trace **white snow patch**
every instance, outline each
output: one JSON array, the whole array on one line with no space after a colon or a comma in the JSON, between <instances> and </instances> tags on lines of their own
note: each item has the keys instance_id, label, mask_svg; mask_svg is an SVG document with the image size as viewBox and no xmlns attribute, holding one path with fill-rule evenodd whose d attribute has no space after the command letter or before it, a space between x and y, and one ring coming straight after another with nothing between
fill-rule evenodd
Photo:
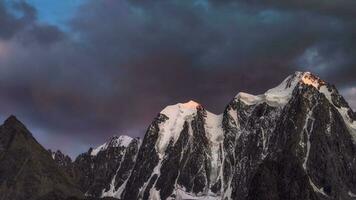
<instances>
[{"instance_id":1,"label":"white snow patch","mask_svg":"<svg viewBox=\"0 0 356 200\"><path fill-rule=\"evenodd\" d=\"M114 147L122 146L126 147L130 145L129 144L132 142L133 138L130 137L125 135L121 135L117 140L115 140L116 142L116 146Z\"/></svg>"},{"instance_id":2,"label":"white snow patch","mask_svg":"<svg viewBox=\"0 0 356 200\"><path fill-rule=\"evenodd\" d=\"M223 116L222 114L218 115L216 115L207 111L207 115L206 119L205 128L208 139L214 144L220 144L223 140L223 133L222 124Z\"/></svg>"},{"instance_id":3,"label":"white snow patch","mask_svg":"<svg viewBox=\"0 0 356 200\"><path fill-rule=\"evenodd\" d=\"M122 194L122 193L124 190L129 179L129 176L124 182L118 189L115 193L113 197L118 198L120 198Z\"/></svg>"},{"instance_id":4,"label":"white snow patch","mask_svg":"<svg viewBox=\"0 0 356 200\"><path fill-rule=\"evenodd\" d=\"M122 192L123 192L130 177L133 169L130 170L130 176L123 182L119 188L115 191L115 182L117 174L121 167L122 163L124 160L126 155L127 149L125 149L123 154L122 159L116 171L116 174L114 175L110 184L110 187L108 191L104 191L106 190L104 188L101 197L101 198L106 197L108 197L121 198ZM141 144L141 140L139 140L138 146L138 150L140 148ZM134 160L136 160L138 152L135 156Z\"/></svg>"},{"instance_id":5,"label":"white snow patch","mask_svg":"<svg viewBox=\"0 0 356 200\"><path fill-rule=\"evenodd\" d=\"M303 166L304 170L307 170L307 163L310 151L311 145L310 140L310 136L311 132L313 129L315 119L312 117L313 113L313 111L315 108L317 104L316 104L311 108L312 109L308 111L304 126L302 132L302 134L305 130L307 134L307 150L306 155L304 159ZM312 122L310 129L309 131L308 129L308 125L310 119Z\"/></svg>"},{"instance_id":6,"label":"white snow patch","mask_svg":"<svg viewBox=\"0 0 356 200\"><path fill-rule=\"evenodd\" d=\"M140 189L139 192L139 197L141 197L142 198L147 187L154 175L157 175L157 178L154 183L151 189L150 190L150 196L151 194L151 190L155 190L155 185L160 176L160 171L162 164L162 159L160 159L158 163L153 170L153 172L152 172L150 177L149 178L143 185Z\"/></svg>"},{"instance_id":7,"label":"white snow patch","mask_svg":"<svg viewBox=\"0 0 356 200\"><path fill-rule=\"evenodd\" d=\"M160 200L161 199L159 191L155 189L157 188L153 187L152 187L150 191L149 199L152 200Z\"/></svg>"},{"instance_id":8,"label":"white snow patch","mask_svg":"<svg viewBox=\"0 0 356 200\"><path fill-rule=\"evenodd\" d=\"M125 158L126 152L126 148L125 151L121 159L118 167L115 174L112 179L111 184L110 182L110 187L108 191L105 191L105 187L102 192L101 198L106 197L115 197L119 198L121 196L121 192L123 191L117 192L119 191L115 191L115 183L116 177L118 172L121 167L121 165L123 161Z\"/></svg>"},{"instance_id":9,"label":"white snow patch","mask_svg":"<svg viewBox=\"0 0 356 200\"><path fill-rule=\"evenodd\" d=\"M356 121L353 121L348 114L348 112L349 108L343 107L339 108L333 104L332 100L331 93L325 85L324 85L320 87L319 91L322 93L323 93L330 103L332 105L336 108L342 117L353 139L353 142L356 143Z\"/></svg>"},{"instance_id":10,"label":"white snow patch","mask_svg":"<svg viewBox=\"0 0 356 200\"><path fill-rule=\"evenodd\" d=\"M169 118L163 122L159 124L159 137L156 144L156 149L160 158L159 162L152 172L151 176L141 189L141 192L144 191L153 175L156 173L159 179L160 173L161 163L165 155L165 151L167 147L172 140L173 144L177 141L184 127L184 123L188 123L188 133L191 137L193 135L193 131L191 126L191 122L197 114L197 110L201 105L193 101L190 101L186 103L180 103L173 105L168 106L159 113L163 114ZM223 131L222 126L223 114L216 115L206 110L205 122L204 127L206 135L209 141L209 144L211 148L211 164L212 168L210 176L210 182L211 184L215 183L218 179L221 171L221 147L223 140ZM159 197L159 192L155 188L155 182L150 190L150 198L155 199ZM176 183L175 187L179 187ZM179 174L177 178L178 180Z\"/></svg>"},{"instance_id":11,"label":"white snow patch","mask_svg":"<svg viewBox=\"0 0 356 200\"><path fill-rule=\"evenodd\" d=\"M300 72L297 72L293 75L291 75L286 78L283 82L276 87L269 90L264 94L266 100L269 105L282 106L283 106L288 103L292 95L292 93L294 89L300 81L304 73Z\"/></svg>"},{"instance_id":12,"label":"white snow patch","mask_svg":"<svg viewBox=\"0 0 356 200\"><path fill-rule=\"evenodd\" d=\"M356 121L351 120L348 114L348 108L342 107L340 108L338 108L339 113L340 113L344 120L346 125L348 128L353 139L354 143L356 143Z\"/></svg>"},{"instance_id":13,"label":"white snow patch","mask_svg":"<svg viewBox=\"0 0 356 200\"><path fill-rule=\"evenodd\" d=\"M224 138L222 124L223 116L222 114L218 115L212 114L214 113L207 112L207 115L205 123L205 130L208 138L210 142L211 150L211 168L212 166L210 177L210 183L213 185L217 180L218 179L221 166L220 159L221 161L221 155L220 148L222 144Z\"/></svg>"},{"instance_id":14,"label":"white snow patch","mask_svg":"<svg viewBox=\"0 0 356 200\"><path fill-rule=\"evenodd\" d=\"M236 97L237 98L239 99L247 105L253 105L258 103L264 101L265 97L262 95L254 95L242 92L239 92Z\"/></svg>"},{"instance_id":15,"label":"white snow patch","mask_svg":"<svg viewBox=\"0 0 356 200\"><path fill-rule=\"evenodd\" d=\"M315 192L317 192L325 196L329 196L324 192L324 188L318 188L311 180L309 176L309 180L310 184Z\"/></svg>"},{"instance_id":16,"label":"white snow patch","mask_svg":"<svg viewBox=\"0 0 356 200\"><path fill-rule=\"evenodd\" d=\"M111 184L110 182L110 187L108 191L105 191L105 187L102 192L101 198L108 197L114 197L115 193L115 183L116 175L117 175L116 173L112 179Z\"/></svg>"},{"instance_id":17,"label":"white snow patch","mask_svg":"<svg viewBox=\"0 0 356 200\"><path fill-rule=\"evenodd\" d=\"M228 186L224 194L224 199L228 198L226 199L230 200L233 198L231 198L232 192L231 181L232 183L232 178L231 178L228 184Z\"/></svg>"},{"instance_id":18,"label":"white snow patch","mask_svg":"<svg viewBox=\"0 0 356 200\"><path fill-rule=\"evenodd\" d=\"M265 102L269 105L272 106L277 107L281 107L287 104L289 101L292 95L292 93L294 89L302 79L304 74L308 73L306 72L307 73L297 72L293 75L291 75L286 78L283 82L276 87L270 89L263 94L259 95L253 95L241 92L234 98L239 99L243 102L248 105L252 105Z\"/></svg>"},{"instance_id":19,"label":"white snow patch","mask_svg":"<svg viewBox=\"0 0 356 200\"><path fill-rule=\"evenodd\" d=\"M265 102L271 106L278 107L282 107L288 103L292 95L294 88L300 83L312 86L319 90L319 92L323 93L329 101L339 112L342 116L350 132L353 139L354 143L356 143L356 120L354 121L349 117L348 112L349 108L343 107L339 108L334 105L332 101L331 94L328 90L325 82L318 77L309 72L297 72L293 75L288 76L280 85L267 91L261 95L253 95L241 92L237 94L236 99L241 101L248 105L253 105Z\"/></svg>"},{"instance_id":20,"label":"white snow patch","mask_svg":"<svg viewBox=\"0 0 356 200\"><path fill-rule=\"evenodd\" d=\"M237 115L237 111L232 109L228 111L228 113L232 118L233 119L236 126L237 128L239 125Z\"/></svg>"},{"instance_id":21,"label":"white snow patch","mask_svg":"<svg viewBox=\"0 0 356 200\"><path fill-rule=\"evenodd\" d=\"M180 103L173 105L168 106L163 109L160 113L165 115L168 117L172 117L176 116L178 111L183 112L187 114L191 114L195 112L198 106L199 108L200 104L191 100L185 103Z\"/></svg>"},{"instance_id":22,"label":"white snow patch","mask_svg":"<svg viewBox=\"0 0 356 200\"><path fill-rule=\"evenodd\" d=\"M329 109L329 117L330 123L327 124L327 134L331 134L331 125L333 118L333 114L330 108Z\"/></svg>"},{"instance_id":23,"label":"white snow patch","mask_svg":"<svg viewBox=\"0 0 356 200\"><path fill-rule=\"evenodd\" d=\"M277 86L267 91L263 94L259 95L253 95L241 92L234 98L239 99L243 102L248 105L252 105L265 102L271 106L278 107L282 107L288 103L291 98L294 88L300 83L313 86L318 89L326 83L316 76L309 72L297 72L294 74L289 76L281 83Z\"/></svg>"},{"instance_id":24,"label":"white snow patch","mask_svg":"<svg viewBox=\"0 0 356 200\"><path fill-rule=\"evenodd\" d=\"M191 121L196 114L197 108L201 105L193 101L190 101L186 103L179 103L174 105L168 106L160 112L160 113L170 118L159 125L159 136L158 141L156 144L156 149L161 159L163 158L166 149L170 141L173 139L174 143L176 142L183 128L186 121Z\"/></svg>"},{"instance_id":25,"label":"white snow patch","mask_svg":"<svg viewBox=\"0 0 356 200\"><path fill-rule=\"evenodd\" d=\"M306 155L304 159L303 166L304 170L307 170L307 166L306 165L308 160L310 149L311 144L310 143L310 136L308 133L307 139L308 137L307 144L307 150Z\"/></svg>"},{"instance_id":26,"label":"white snow patch","mask_svg":"<svg viewBox=\"0 0 356 200\"><path fill-rule=\"evenodd\" d=\"M112 137L115 139L112 139L109 141L97 147L90 152L91 156L95 156L101 151L106 150L109 146L114 147L118 147L123 146L121 147L126 147L130 144L133 139L133 138L130 137L125 135L122 135L118 137Z\"/></svg>"},{"instance_id":27,"label":"white snow patch","mask_svg":"<svg viewBox=\"0 0 356 200\"><path fill-rule=\"evenodd\" d=\"M91 151L91 156L95 156L101 151L107 148L107 144L105 143L97 147Z\"/></svg>"},{"instance_id":28,"label":"white snow patch","mask_svg":"<svg viewBox=\"0 0 356 200\"><path fill-rule=\"evenodd\" d=\"M267 151L268 149L266 143L267 145L267 136L264 129L262 128L261 127L262 140L262 144L263 148L262 153L261 157L262 155L262 160L263 160L265 159L267 155Z\"/></svg>"},{"instance_id":29,"label":"white snow patch","mask_svg":"<svg viewBox=\"0 0 356 200\"><path fill-rule=\"evenodd\" d=\"M111 184L110 182L110 187L108 191L107 190L106 192L104 188L101 197L113 197L120 198L121 194L123 190L122 186L124 185L123 183L117 191L115 191L115 182L117 174L121 167L123 161L124 161L126 154L126 149L125 149L121 159L118 167L115 174L112 179ZM124 137L121 139L125 140L129 140L130 139ZM122 143L127 146L130 144L126 144L127 141L126 141ZM127 179L125 182L125 186L126 184Z\"/></svg>"},{"instance_id":30,"label":"white snow patch","mask_svg":"<svg viewBox=\"0 0 356 200\"><path fill-rule=\"evenodd\" d=\"M351 197L356 198L356 194L355 194L350 191L349 190L348 195Z\"/></svg>"},{"instance_id":31,"label":"white snow patch","mask_svg":"<svg viewBox=\"0 0 356 200\"><path fill-rule=\"evenodd\" d=\"M215 196L214 194L202 195L201 196L186 192L180 189L176 189L176 200L218 200L223 199L219 196Z\"/></svg>"}]
</instances>

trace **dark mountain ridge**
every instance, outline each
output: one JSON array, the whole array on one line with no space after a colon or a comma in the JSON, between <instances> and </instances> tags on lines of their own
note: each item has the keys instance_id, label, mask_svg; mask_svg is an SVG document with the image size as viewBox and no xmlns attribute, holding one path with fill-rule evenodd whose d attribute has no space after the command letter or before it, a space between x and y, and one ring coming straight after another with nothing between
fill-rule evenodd
<instances>
[{"instance_id":1,"label":"dark mountain ridge","mask_svg":"<svg viewBox=\"0 0 356 200\"><path fill-rule=\"evenodd\" d=\"M48 194L55 193L63 197L82 197L82 194L76 186L66 174L58 168L54 161L48 153L36 140L23 124L17 120L14 116L10 116L0 127L0 199L8 200L13 199L19 200L26 199L37 199L46 197Z\"/></svg>"},{"instance_id":2,"label":"dark mountain ridge","mask_svg":"<svg viewBox=\"0 0 356 200\"><path fill-rule=\"evenodd\" d=\"M138 199L202 199L281 200L289 199L322 200L333 199L356 200L356 119L355 114L334 86L307 72L297 72L287 78L278 86L260 95L253 95L241 92L227 105L223 113L219 115L211 113L198 103L192 101L169 106L161 111L148 128L142 141L128 136L112 137L104 144L80 155L73 161L59 151L53 152L44 151L23 125L15 125L7 126L8 122L14 121L14 117L10 117L0 128L0 162L10 162L7 150L12 138L8 135L25 134L32 146L41 149L41 155L49 164L44 164L41 169L53 168L61 179L55 183L62 183L66 189L59 190L52 181L35 187L51 187L42 194L52 191L63 199L69 197L66 193L67 188L81 191L77 198L102 198L107 197L127 200ZM0 190L0 194L22 194L26 187L15 187L11 184L4 190ZM27 177L35 173L52 180L53 174L43 174L31 165ZM21 147L21 151L33 154L34 149ZM9 185L8 181L1 177L1 185ZM21 168L22 164L14 162L14 169ZM29 197L36 199L39 195L32 193ZM17 175L15 175L12 181L17 184ZM3 172L1 167L0 176Z\"/></svg>"}]
</instances>

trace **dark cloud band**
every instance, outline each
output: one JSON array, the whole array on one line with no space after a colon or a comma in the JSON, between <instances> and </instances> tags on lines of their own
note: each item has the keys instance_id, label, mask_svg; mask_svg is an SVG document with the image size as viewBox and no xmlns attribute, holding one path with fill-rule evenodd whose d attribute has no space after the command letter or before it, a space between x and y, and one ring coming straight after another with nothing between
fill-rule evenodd
<instances>
[{"instance_id":1,"label":"dark cloud band","mask_svg":"<svg viewBox=\"0 0 356 200\"><path fill-rule=\"evenodd\" d=\"M135 1L93 0L82 5L72 19L68 23L69 30L64 32L59 27L38 22L36 9L29 4L22 2L10 6L21 14L17 15L9 11L9 5L0 2L0 90L3 94L0 103L0 108L4 115L12 113L24 118L35 128L41 127L43 138L65 138L80 142L84 145L94 144L113 134L127 133L136 136L143 135L145 129L156 114L166 105L193 99L202 103L208 109L214 112L221 112L228 101L240 90L258 94L277 84L286 76L296 70L309 70L315 72L327 80L335 84L345 92L352 102L355 95L350 94L351 88L355 86L356 68L356 49L354 13L355 7L351 1L345 1L324 3L318 0L304 1L207 1ZM65 144L48 142L48 144L58 147ZM78 153L73 147L71 154Z\"/></svg>"}]
</instances>

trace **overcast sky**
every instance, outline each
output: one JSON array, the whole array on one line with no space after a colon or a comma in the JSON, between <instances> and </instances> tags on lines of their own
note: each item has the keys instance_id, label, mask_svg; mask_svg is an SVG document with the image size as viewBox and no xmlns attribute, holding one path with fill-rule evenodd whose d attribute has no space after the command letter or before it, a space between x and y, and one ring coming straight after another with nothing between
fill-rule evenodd
<instances>
[{"instance_id":1,"label":"overcast sky","mask_svg":"<svg viewBox=\"0 0 356 200\"><path fill-rule=\"evenodd\" d=\"M38 140L47 148L60 149L73 156L101 143L113 135L143 136L146 128L159 111L167 105L192 99L200 103L207 109L215 113L220 113L231 99L240 91L258 94L276 85L294 71L310 71L318 75L324 80L337 86L354 110L356 106L356 0L327 1L323 0L249 0L193 0L189 1L175 0L31 0L26 1L0 0L0 121L12 114L16 115L33 133Z\"/></svg>"}]
</instances>

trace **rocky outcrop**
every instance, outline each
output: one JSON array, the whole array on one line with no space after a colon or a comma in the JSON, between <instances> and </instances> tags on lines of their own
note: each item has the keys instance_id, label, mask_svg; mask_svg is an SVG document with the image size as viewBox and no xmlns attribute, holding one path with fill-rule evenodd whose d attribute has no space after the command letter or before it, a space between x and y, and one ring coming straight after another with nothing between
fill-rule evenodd
<instances>
[{"instance_id":1,"label":"rocky outcrop","mask_svg":"<svg viewBox=\"0 0 356 200\"><path fill-rule=\"evenodd\" d=\"M77 183L85 194L90 197L115 197L120 196L133 167L140 144L140 140L136 138L134 139L127 136L119 136L121 137L114 136L106 143L94 149L90 149L87 153L82 154L78 156L73 164L77 173Z\"/></svg>"},{"instance_id":2,"label":"rocky outcrop","mask_svg":"<svg viewBox=\"0 0 356 200\"><path fill-rule=\"evenodd\" d=\"M222 115L215 115L205 110L200 104L193 102L169 106L160 113L150 126L146 134L138 154L136 163L121 199L197 199L201 198L222 199L355 199L355 189L356 159L355 155L356 127L354 120L353 112L334 86L327 83L310 73L303 73L297 72L286 79L278 86L261 95L252 95L245 93L239 93L228 105Z\"/></svg>"},{"instance_id":3,"label":"rocky outcrop","mask_svg":"<svg viewBox=\"0 0 356 200\"><path fill-rule=\"evenodd\" d=\"M281 90L277 93L268 92L262 97L251 96L249 99L238 96L227 108L224 115L223 126L225 131L224 148L225 157L224 164L224 186L223 199L230 199L341 199L355 199L354 195L356 166L354 131L354 125L350 119L347 111L351 110L335 88L316 77L303 73L297 73L284 81L278 88L284 88L284 91L289 90L288 101L279 101ZM313 80L304 80L306 76L311 77ZM270 102L277 99L279 102Z\"/></svg>"},{"instance_id":4,"label":"rocky outcrop","mask_svg":"<svg viewBox=\"0 0 356 200\"><path fill-rule=\"evenodd\" d=\"M74 162L60 152L45 152L23 125L14 118L9 118L0 129L0 193L3 199L14 197L21 199L39 197L43 199L65 199L76 192L73 182L85 193L87 199L114 198L125 200L142 199L157 200L161 199L260 200L356 200L356 127L355 114L334 86L309 73L298 72L286 78L280 85L260 95L253 95L241 92L228 104L221 115L216 115L208 111L200 104L193 101L168 106L160 112L150 125L142 141L125 136L114 137L104 144L78 156ZM34 179L36 184L29 185Z\"/></svg>"},{"instance_id":5,"label":"rocky outcrop","mask_svg":"<svg viewBox=\"0 0 356 200\"><path fill-rule=\"evenodd\" d=\"M73 163L71 158L67 155L63 154L60 150L55 151L55 152L51 150L48 150L52 158L60 169L63 171L75 182L77 178L77 174L80 172L77 172L75 167Z\"/></svg>"},{"instance_id":6,"label":"rocky outcrop","mask_svg":"<svg viewBox=\"0 0 356 200\"><path fill-rule=\"evenodd\" d=\"M72 196L80 198L84 196L82 194L79 190L66 174L57 167L55 162L51 157L47 150L42 147L35 139L25 126L13 116L10 116L0 127L0 199L5 200L27 200L49 197L45 199L54 199L52 194L56 193L58 198L64 199Z\"/></svg>"},{"instance_id":7,"label":"rocky outcrop","mask_svg":"<svg viewBox=\"0 0 356 200\"><path fill-rule=\"evenodd\" d=\"M222 140L221 116L215 115L207 111L200 105L195 102L191 101L184 104L180 104L169 106L160 112L148 129L137 157L136 163L123 195L122 199L154 199L181 198L182 194L199 194L199 196L217 196L220 191Z\"/></svg>"}]
</instances>

